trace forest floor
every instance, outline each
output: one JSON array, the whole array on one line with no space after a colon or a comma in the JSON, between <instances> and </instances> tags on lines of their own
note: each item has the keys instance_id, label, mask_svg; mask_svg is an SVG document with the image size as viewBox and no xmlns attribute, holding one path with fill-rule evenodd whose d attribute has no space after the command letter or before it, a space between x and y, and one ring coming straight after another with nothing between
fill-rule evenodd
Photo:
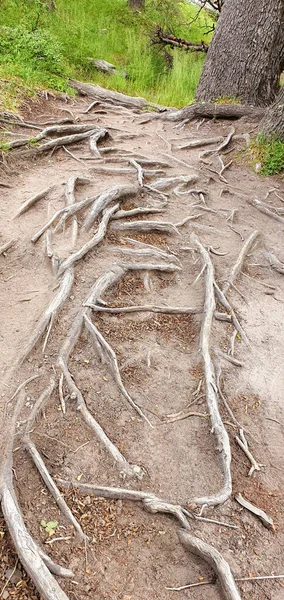
<instances>
[{"instance_id":1,"label":"forest floor","mask_svg":"<svg viewBox=\"0 0 284 600\"><path fill-rule=\"evenodd\" d=\"M31 238L57 209L63 208L65 184L72 175L84 176L91 181L76 188L76 200L95 195L116 184L137 184L137 171L126 162L114 161L115 151L90 160L88 140L69 148L73 157L60 148L51 153L35 157L18 155L9 163L10 173L2 171L0 192L1 246L12 238L18 241L0 257L0 340L1 344L0 423L4 433L6 414L10 415L17 398L9 402L18 386L33 375L38 376L25 387L25 405L17 424L14 452L15 489L28 531L56 562L73 570L75 578L58 580L70 600L88 598L115 600L177 599L216 600L222 597L218 584L179 591L166 589L212 578L211 568L202 560L186 551L177 538L177 524L171 516L146 513L137 502L104 499L61 488L67 503L91 541L81 542L47 490L20 438L32 406L53 377L57 384L42 416L33 426L31 435L52 476L74 482L123 487L153 492L162 499L191 507L193 497L215 494L224 483L206 406L200 341L204 296L204 273L195 281L203 265L192 245L193 230L209 253L221 287L226 280L248 236L257 229L260 233L247 257L234 289L227 294L248 338L248 344L238 335L235 339L235 357L243 366L228 363L218 352L229 353L234 326L227 322L213 321L211 344L216 360L222 367L222 390L232 410L247 432L250 450L262 468L249 477L250 462L235 440L237 430L220 399L220 411L231 441L233 496L221 506L204 508L203 516L236 525L235 529L208 522L190 520L191 532L220 550L236 576L284 574L283 500L284 478L283 451L284 418L283 397L284 382L283 359L284 276L270 267L264 252L265 248L284 262L283 240L284 223L260 212L246 200L256 198L283 211L283 180L277 177L264 179L245 167L236 155L246 146L244 140L234 140L222 156L225 163L232 161L221 179L216 173L221 167L214 153L200 163L199 154L212 146L179 150L175 147L197 138L225 137L230 129L228 122L196 121L182 128L158 119L143 123L143 115L120 109L100 112L98 106L85 115L88 100L74 99L66 104L59 100L31 102L22 114L24 120L36 122L55 121L72 112L77 122L108 128L112 138L101 144L170 164L164 174L151 177L193 176L189 187L203 192L206 204L202 204L201 195L181 194L185 187L166 189L168 203L163 212L142 218L178 223L190 215L201 215L178 228L179 234L145 233L109 229L104 241L77 263L73 288L53 325L45 351L39 342L22 364L17 361L56 291L57 280L46 255L44 237L33 245ZM64 385L67 414L63 413L58 392L58 352L75 317L96 279L117 264L154 261L121 254L124 248L140 249L126 241L126 237L163 249L183 268L174 272L130 271L103 298L111 306L149 305L194 307L196 314L124 313L93 312L93 321L116 353L124 386L155 427L151 428L133 409L119 391L107 365L100 362L91 337L84 330L69 360L69 367L91 413L130 463L142 466L144 478L122 478L110 455L83 421ZM19 563L0 511L0 597L30 600L40 597ZM239 582L241 598L281 600L284 594L284 580ZM122 202L122 209L161 205L158 193L144 190ZM234 496L238 492L274 519L274 532L235 501ZM63 259L72 251L69 223L54 239L56 252ZM14 218L23 201L52 184L53 189L20 217ZM254 132L255 124L236 122L236 133ZM58 521L54 535L48 536L40 521ZM91 237L81 227L81 214L76 250ZM19 134L33 134L32 130L13 128ZM112 175L97 169L102 166L112 169ZM168 417L179 412L182 419ZM116 173L120 167L133 169Z\"/></svg>"}]
</instances>

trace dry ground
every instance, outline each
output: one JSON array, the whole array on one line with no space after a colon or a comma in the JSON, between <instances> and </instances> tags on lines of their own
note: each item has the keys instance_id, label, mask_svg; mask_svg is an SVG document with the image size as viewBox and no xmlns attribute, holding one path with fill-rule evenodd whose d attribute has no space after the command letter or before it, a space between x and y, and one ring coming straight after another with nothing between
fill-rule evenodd
<instances>
[{"instance_id":1,"label":"dry ground","mask_svg":"<svg viewBox=\"0 0 284 600\"><path fill-rule=\"evenodd\" d=\"M218 585L175 592L165 588L211 578L212 572L206 563L186 552L177 539L177 524L171 517L145 513L139 504L81 496L76 491L64 492L67 503L92 541L84 547L47 491L21 442L24 419L51 377L57 374L57 352L77 312L97 277L126 258L113 248L125 244L126 233L109 233L106 240L76 265L73 289L53 328L45 353L40 342L21 367L16 362L55 290L56 281L45 253L43 238L33 245L30 238L47 221L48 203L46 197L19 218L13 219L22 202L48 185L55 184L49 198L50 214L64 205L64 186L68 178L76 174L90 177L90 184L78 187L76 199L94 195L114 184L137 183L137 173L106 175L93 170L97 160L79 162L61 150L38 158L15 158L10 175L2 171L1 180L12 187L0 187L1 245L15 237L18 243L0 257L0 354L1 358L0 413L3 428L5 407L19 384L32 375L39 376L26 387L25 409L18 425L14 453L15 486L28 530L57 562L74 570L74 579L59 582L71 600L90 598L114 600L179 599L216 600L221 597ZM236 530L205 522L191 522L193 532L222 551L236 577L284 572L283 503L284 474L283 457L284 412L283 408L284 300L284 277L270 268L263 254L264 246L284 261L284 225L258 211L236 192L263 200L273 187L283 199L283 181L279 178L262 179L236 160L236 153L244 147L244 141L233 142L234 153L223 154L224 161L234 160L224 174L228 185L209 169L221 169L214 156L204 165L197 160L202 149L176 150L174 146L189 139L227 134L230 126L225 122L195 122L182 128L157 120L142 124L143 116L121 111L83 113L88 101L79 100L64 104L60 100L31 105L24 116L27 120L41 122L68 116L67 108L81 121L111 128L113 139L102 144L129 150L171 163L166 175L197 175L198 181L192 186L205 191L208 211L192 208L195 197L170 193L166 212L149 218L177 223L190 214L203 213L195 223L206 226L208 230L195 230L204 245L219 252L211 255L219 284L223 284L248 235L257 228L262 234L246 260L244 272L229 296L250 341L250 346L237 337L235 356L244 364L240 368L222 360L224 393L238 420L247 428L251 451L264 468L248 478L249 462L234 440L235 430L221 401L220 410L231 440L233 488L274 518L275 532L265 529L261 522L238 505L233 498L218 508L206 509L202 515L236 524ZM57 387L42 417L33 428L32 436L52 475L70 480L148 490L169 501L190 504L192 498L217 492L223 481L208 418L195 416L166 424L161 417L181 411L192 401L203 372L199 344L202 315L158 315L150 313L119 315L95 313L93 320L116 351L125 387L155 426L152 430L123 399L107 367L101 365L89 335L84 333L70 358L70 369L90 411L131 463L141 465L146 473L141 481L122 480L109 455L82 421L72 400L67 398L67 414L62 414ZM112 306L143 304L189 306L202 309L204 297L204 277L193 283L202 267L198 255L182 248L190 246L191 221L180 229L181 235L135 234L131 237L176 253L183 270L172 274L150 274L151 290L145 289L141 272L129 274L104 299ZM39 597L19 564L7 584L17 559L0 512L0 597L24 600ZM240 582L241 598L281 600L284 596L284 581ZM230 324L215 321L213 332L213 346L227 353L233 329ZM57 252L64 258L71 251L69 225L56 239ZM157 195L145 192L143 197L122 203L125 209L158 201ZM40 525L41 519L59 521L54 537L68 538L53 542ZM70 149L77 158L89 155L88 140ZM207 415L203 386L193 411ZM283 209L282 201L272 192L265 201ZM105 165L113 168L128 165L109 161L111 154L105 156ZM81 233L77 242L78 249L91 235ZM253 126L238 124L237 132L253 131ZM179 164L164 154L178 158L191 166ZM234 224L227 219L235 208Z\"/></svg>"}]
</instances>

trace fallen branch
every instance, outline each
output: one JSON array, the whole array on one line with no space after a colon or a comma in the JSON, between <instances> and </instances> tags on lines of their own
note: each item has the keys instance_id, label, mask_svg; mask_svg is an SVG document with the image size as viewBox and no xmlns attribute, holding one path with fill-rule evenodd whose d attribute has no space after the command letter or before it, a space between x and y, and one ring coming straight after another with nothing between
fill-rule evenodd
<instances>
[{"instance_id":1,"label":"fallen branch","mask_svg":"<svg viewBox=\"0 0 284 600\"><path fill-rule=\"evenodd\" d=\"M242 506L259 518L265 527L274 531L275 531L275 527L272 518L267 515L263 510L258 508L248 501L244 499L240 493L239 492L236 496L235 494L235 500Z\"/></svg>"},{"instance_id":2,"label":"fallen branch","mask_svg":"<svg viewBox=\"0 0 284 600\"><path fill-rule=\"evenodd\" d=\"M102 241L105 236L107 229L107 227L113 213L118 209L119 205L116 205L108 208L104 211L102 219L100 223L96 232L91 239L87 242L76 252L72 254L60 264L58 272L58 277L67 270L71 269L75 263L82 259L86 254L92 250Z\"/></svg>"},{"instance_id":3,"label":"fallen branch","mask_svg":"<svg viewBox=\"0 0 284 600\"><path fill-rule=\"evenodd\" d=\"M223 287L222 292L226 295L228 291L235 283L237 279L243 268L244 262L247 255L250 251L253 246L255 241L260 234L256 229L245 241L240 253L235 264L232 269L230 274Z\"/></svg>"},{"instance_id":4,"label":"fallen branch","mask_svg":"<svg viewBox=\"0 0 284 600\"><path fill-rule=\"evenodd\" d=\"M221 462L224 479L224 483L222 489L214 496L198 498L192 501L197 504L217 505L223 503L230 497L232 491L231 468L230 470L231 454L229 438L219 413L216 391L217 390L215 373L210 354L210 341L213 317L215 309L214 286L214 268L208 252L203 246L196 235L192 232L191 237L191 243L197 248L201 255L203 262L206 267L205 288L204 315L201 332L201 349L204 365L205 383L206 399L209 413L211 418L212 430L215 436L217 444L217 448L220 453Z\"/></svg>"},{"instance_id":5,"label":"fallen branch","mask_svg":"<svg viewBox=\"0 0 284 600\"><path fill-rule=\"evenodd\" d=\"M86 231L90 229L95 221L103 210L106 209L111 202L116 201L124 197L134 196L138 191L137 186L131 185L118 185L108 188L97 197L93 200L92 206L87 216L84 221L83 226Z\"/></svg>"},{"instance_id":6,"label":"fallen branch","mask_svg":"<svg viewBox=\"0 0 284 600\"><path fill-rule=\"evenodd\" d=\"M143 98L135 97L131 97L121 93L113 91L107 90L98 85L89 84L77 81L70 79L69 82L70 86L77 90L78 92L82 94L101 101L105 103L109 103L115 105L120 105L128 107L134 109L142 109L148 107L159 109L159 107L148 102Z\"/></svg>"},{"instance_id":7,"label":"fallen branch","mask_svg":"<svg viewBox=\"0 0 284 600\"><path fill-rule=\"evenodd\" d=\"M202 309L185 307L167 306L143 305L124 307L109 307L92 304L84 304L97 312L103 312L115 314L125 313L144 312L149 312L167 314L198 314L202 312Z\"/></svg>"},{"instance_id":8,"label":"fallen branch","mask_svg":"<svg viewBox=\"0 0 284 600\"><path fill-rule=\"evenodd\" d=\"M178 530L178 536L180 541L185 548L194 554L200 557L208 563L214 570L218 578L223 594L224 600L242 600L229 566L222 555L212 546L200 539L192 535L188 531L182 530Z\"/></svg>"}]
</instances>

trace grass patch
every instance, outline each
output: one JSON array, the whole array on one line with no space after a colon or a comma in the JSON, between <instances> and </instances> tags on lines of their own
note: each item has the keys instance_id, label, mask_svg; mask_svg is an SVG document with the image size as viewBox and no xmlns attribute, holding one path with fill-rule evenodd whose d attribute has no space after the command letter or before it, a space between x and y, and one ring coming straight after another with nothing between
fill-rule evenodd
<instances>
[{"instance_id":1,"label":"grass patch","mask_svg":"<svg viewBox=\"0 0 284 600\"><path fill-rule=\"evenodd\" d=\"M284 172L284 142L278 139L267 140L263 135L259 135L258 138L251 143L252 162L255 167L261 165L258 172L263 175L267 175L280 174Z\"/></svg>"},{"instance_id":2,"label":"grass patch","mask_svg":"<svg viewBox=\"0 0 284 600\"><path fill-rule=\"evenodd\" d=\"M148 0L144 13L133 13L128 9L126 0L56 0L57 11L49 11L46 3L40 0L2 0L0 4L0 77L6 80L5 85L0 87L0 102L11 109L16 102L15 83L19 81L19 100L25 90L30 94L38 88L69 92L68 77L98 83L104 87L134 95L143 96L152 102L180 107L192 101L202 68L205 54L186 53L179 49L169 50L173 57L173 68L168 70L161 51L151 43L151 36L158 24L166 30L174 31L177 35L195 42L203 40L208 43L212 34L205 34L213 21L204 10L193 24L189 24L199 8L184 2L175 3L169 0ZM99 74L90 63L88 57L103 59L115 64L118 69L125 70L128 76Z\"/></svg>"}]
</instances>

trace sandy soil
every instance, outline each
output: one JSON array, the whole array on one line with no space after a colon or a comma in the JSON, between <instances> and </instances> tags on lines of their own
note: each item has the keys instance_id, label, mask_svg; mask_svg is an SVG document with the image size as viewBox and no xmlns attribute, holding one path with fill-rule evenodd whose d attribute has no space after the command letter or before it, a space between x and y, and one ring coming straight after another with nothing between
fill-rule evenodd
<instances>
[{"instance_id":1,"label":"sandy soil","mask_svg":"<svg viewBox=\"0 0 284 600\"><path fill-rule=\"evenodd\" d=\"M181 260L182 270L172 274L150 273L150 288L144 286L143 272L129 274L103 298L112 306L144 304L188 306L198 309L195 315L158 315L150 313L119 315L95 313L93 320L117 354L124 385L155 427L151 429L123 399L107 367L101 364L89 335L84 331L69 362L70 370L91 412L130 463L141 465L145 473L142 481L122 480L109 455L82 421L65 388L67 414L62 414L57 387L42 417L33 428L32 437L51 474L66 479L152 491L168 501L189 505L193 497L216 493L222 486L222 475L208 418L203 386L192 411L203 414L166 424L162 417L185 409L192 402L203 373L199 345L204 295L204 275L194 282L202 267L197 255L183 248L191 246L190 234L194 230L211 253L218 283L223 284L249 233L259 229L261 235L247 258L236 288L227 294L249 339L249 346L237 337L235 355L243 366L237 367L222 359L223 391L236 417L251 434L247 436L253 456L264 466L249 479L249 462L234 440L236 431L221 401L220 410L231 440L234 493L240 492L274 519L275 531L265 529L260 521L237 504L233 497L220 507L206 510L202 515L236 524L238 530L202 522L192 522L192 532L219 549L228 561L235 576L283 574L283 491L284 477L283 454L284 411L283 406L283 355L284 277L270 268L263 252L266 247L284 261L283 224L259 212L246 201L245 195L263 200L273 187L284 199L284 185L280 178L261 178L242 165L238 155L245 142L236 140L222 158L233 163L224 173L227 184L216 175L221 166L214 155L199 163L200 148L180 151L174 147L191 139L227 135L229 123L195 122L181 129L157 119L143 124L143 116L121 110L83 114L88 102L82 99L65 104L52 100L41 104L32 103L24 116L27 120L41 122L67 116L70 109L79 121L108 127L113 139L102 143L170 163L165 176L192 175L198 179L191 187L204 190L208 210L192 207L197 197L170 192L165 212L148 218L176 223L188 215L202 213L197 220L180 227L180 235L150 234L128 234L133 238L173 252ZM92 598L113 600L178 599L216 600L222 597L217 584L176 592L165 589L212 578L209 566L184 550L177 539L177 523L168 516L146 514L139 504L82 496L72 490L64 496L91 541L85 548L53 501L21 443L21 433L30 410L51 377L58 376L57 353L77 313L97 277L114 265L129 260L118 249L126 246L127 232L109 232L104 242L77 264L72 292L53 327L44 354L41 341L21 366L17 361L55 291L57 282L45 253L44 238L32 245L31 237L64 202L64 186L69 177L78 174L89 178L91 182L76 189L76 200L99 193L114 184L137 183L137 173L103 175L92 167L99 165L118 168L129 164L112 162L115 153L105 154L105 161L79 159L90 155L87 141L70 148L77 161L61 149L40 158L15 158L10 175L1 171L0 181L12 187L0 187L1 245L15 237L17 244L0 257L0 381L0 413L2 432L6 426L3 413L11 414L15 401L6 405L19 384L32 375L39 376L27 386L25 408L18 424L14 455L15 486L28 530L56 561L74 570L74 580L59 581L70 599ZM0 592L5 585L2 598L34 599L40 597L18 563L10 580L17 559L0 513ZM284 596L284 581L240 582L241 598L281 600ZM228 353L233 329L231 324L214 321L211 346ZM23 201L52 183L53 191L22 216L13 218ZM62 259L71 253L70 226L56 236L56 250ZM121 203L123 208L159 204L156 193L146 193ZM68 538L53 543L39 523L43 520L59 522L54 537ZM266 202L283 209L283 201L271 191ZM91 237L81 228L76 249ZM254 126L238 124L237 132L254 132ZM227 220L235 209L234 220ZM189 166L173 161L175 157Z\"/></svg>"}]
</instances>

